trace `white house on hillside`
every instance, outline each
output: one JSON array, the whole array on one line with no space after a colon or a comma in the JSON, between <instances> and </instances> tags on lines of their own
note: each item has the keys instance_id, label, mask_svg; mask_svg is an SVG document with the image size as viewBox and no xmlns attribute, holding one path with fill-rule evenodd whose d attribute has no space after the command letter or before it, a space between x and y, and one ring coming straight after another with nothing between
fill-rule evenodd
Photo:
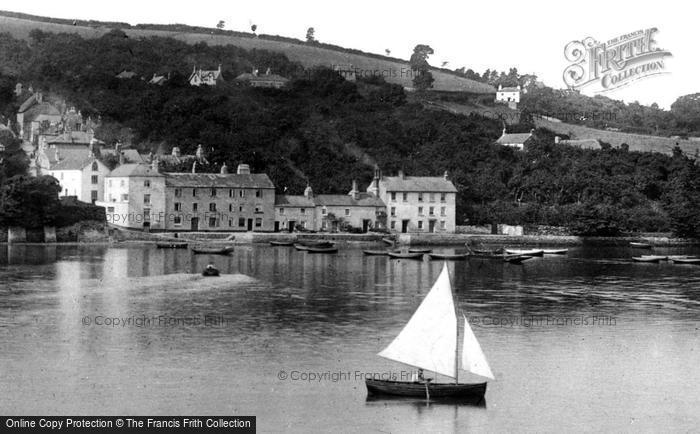
<instances>
[{"instance_id":1,"label":"white house on hillside","mask_svg":"<svg viewBox=\"0 0 700 434\"><path fill-rule=\"evenodd\" d=\"M511 108L515 109L520 101L521 89L520 85L513 87L504 87L500 84L496 94L495 102L500 103L508 104Z\"/></svg>"},{"instance_id":2,"label":"white house on hillside","mask_svg":"<svg viewBox=\"0 0 700 434\"><path fill-rule=\"evenodd\" d=\"M104 192L104 178L109 172L108 167L94 156L83 151L70 153L66 152L62 155L59 150L54 150L52 157L49 163L48 173L59 181L61 188L60 196L76 196L79 201L91 203L102 199Z\"/></svg>"},{"instance_id":3,"label":"white house on hillside","mask_svg":"<svg viewBox=\"0 0 700 434\"><path fill-rule=\"evenodd\" d=\"M217 70L206 70L198 69L194 66L193 71L187 81L193 86L208 85L213 86L223 81L223 78L221 69L221 65L220 63Z\"/></svg>"}]
</instances>

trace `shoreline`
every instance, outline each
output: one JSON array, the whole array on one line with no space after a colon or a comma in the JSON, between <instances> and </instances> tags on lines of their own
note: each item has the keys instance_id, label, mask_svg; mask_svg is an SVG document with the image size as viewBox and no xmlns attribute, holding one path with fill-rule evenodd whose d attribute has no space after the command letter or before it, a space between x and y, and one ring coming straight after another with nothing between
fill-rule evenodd
<instances>
[{"instance_id":1,"label":"shoreline","mask_svg":"<svg viewBox=\"0 0 700 434\"><path fill-rule=\"evenodd\" d=\"M592 245L609 246L628 246L630 242L642 239L655 247L679 247L700 245L700 240L670 237L629 236L611 237L589 237L550 235L523 235L519 236L480 234L376 234L318 233L264 233L247 232L234 234L233 240L165 236L159 240L154 238L154 234L148 234L141 239L133 234L127 239L119 240L115 239L105 240L45 243L35 242L0 242L0 245L17 246L125 246L154 245L159 242L186 242L192 244L223 244L244 245L267 244L271 241L286 241L319 240L333 241L340 244L370 244L383 243L382 238L391 238L397 240L399 245L412 246L463 246L468 241L474 244L513 246L529 245L572 246Z\"/></svg>"}]
</instances>

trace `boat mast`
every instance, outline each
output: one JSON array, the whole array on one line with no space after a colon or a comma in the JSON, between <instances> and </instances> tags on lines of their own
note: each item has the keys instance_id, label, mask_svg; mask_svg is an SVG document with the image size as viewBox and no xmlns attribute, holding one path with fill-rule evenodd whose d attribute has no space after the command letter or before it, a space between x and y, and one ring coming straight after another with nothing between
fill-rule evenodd
<instances>
[{"instance_id":1,"label":"boat mast","mask_svg":"<svg viewBox=\"0 0 700 434\"><path fill-rule=\"evenodd\" d=\"M459 348L458 350L459 344L459 319L457 306L456 302L454 302L456 298L452 290L452 284L450 278L450 290L452 294L454 304L456 324L455 360L455 369L454 373L455 381L455 385L459 384L458 383L459 359L458 354ZM446 267L446 260L445 265ZM448 277L449 279L449 272Z\"/></svg>"}]
</instances>

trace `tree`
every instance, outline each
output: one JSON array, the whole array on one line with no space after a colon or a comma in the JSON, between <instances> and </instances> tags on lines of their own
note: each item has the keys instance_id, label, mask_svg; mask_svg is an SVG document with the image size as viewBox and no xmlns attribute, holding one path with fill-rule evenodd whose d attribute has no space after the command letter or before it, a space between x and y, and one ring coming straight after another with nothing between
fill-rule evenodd
<instances>
[{"instance_id":1,"label":"tree","mask_svg":"<svg viewBox=\"0 0 700 434\"><path fill-rule=\"evenodd\" d=\"M315 38L315 29L312 27L310 27L307 29L306 38L307 43L314 43L318 41Z\"/></svg>"},{"instance_id":2,"label":"tree","mask_svg":"<svg viewBox=\"0 0 700 434\"><path fill-rule=\"evenodd\" d=\"M257 29L257 25L256 24L252 24L251 27L251 31L255 34Z\"/></svg>"},{"instance_id":3,"label":"tree","mask_svg":"<svg viewBox=\"0 0 700 434\"><path fill-rule=\"evenodd\" d=\"M385 48L385 52L387 56L390 56L391 52L391 50L387 48L386 50Z\"/></svg>"},{"instance_id":4,"label":"tree","mask_svg":"<svg viewBox=\"0 0 700 434\"><path fill-rule=\"evenodd\" d=\"M225 22L224 20L220 20L217 24L216 27L217 29L222 30L223 30L225 26Z\"/></svg>"},{"instance_id":5,"label":"tree","mask_svg":"<svg viewBox=\"0 0 700 434\"><path fill-rule=\"evenodd\" d=\"M60 205L58 195L61 189L60 185L56 179L50 176L32 177L24 175L18 175L7 180L0 188L0 226L21 226L27 228L35 228L54 223Z\"/></svg>"},{"instance_id":6,"label":"tree","mask_svg":"<svg viewBox=\"0 0 700 434\"><path fill-rule=\"evenodd\" d=\"M429 70L430 66L428 62L428 57L434 53L434 51L429 45L419 44L415 46L414 51L409 61L410 67L414 74L413 83L416 90L422 91L432 88L434 80Z\"/></svg>"}]
</instances>

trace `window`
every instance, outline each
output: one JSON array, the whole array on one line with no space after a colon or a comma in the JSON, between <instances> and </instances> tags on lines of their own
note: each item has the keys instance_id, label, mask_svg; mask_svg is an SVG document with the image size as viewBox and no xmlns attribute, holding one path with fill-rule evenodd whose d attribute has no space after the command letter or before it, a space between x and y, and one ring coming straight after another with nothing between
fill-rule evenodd
<instances>
[{"instance_id":1,"label":"window","mask_svg":"<svg viewBox=\"0 0 700 434\"><path fill-rule=\"evenodd\" d=\"M345 209L345 216L349 216L350 214L350 209Z\"/></svg>"},{"instance_id":2,"label":"window","mask_svg":"<svg viewBox=\"0 0 700 434\"><path fill-rule=\"evenodd\" d=\"M209 206L209 211L212 212L216 212L216 203L210 203Z\"/></svg>"},{"instance_id":3,"label":"window","mask_svg":"<svg viewBox=\"0 0 700 434\"><path fill-rule=\"evenodd\" d=\"M98 171L98 164L97 162L93 162L92 165L92 171Z\"/></svg>"},{"instance_id":4,"label":"window","mask_svg":"<svg viewBox=\"0 0 700 434\"><path fill-rule=\"evenodd\" d=\"M444 230L445 228L446 230L446 222L443 220L441 220L440 223L440 228Z\"/></svg>"},{"instance_id":5,"label":"window","mask_svg":"<svg viewBox=\"0 0 700 434\"><path fill-rule=\"evenodd\" d=\"M91 200L94 201L98 200L98 191L96 190L92 190L91 193Z\"/></svg>"},{"instance_id":6,"label":"window","mask_svg":"<svg viewBox=\"0 0 700 434\"><path fill-rule=\"evenodd\" d=\"M419 202L423 202L423 193L418 193L418 200Z\"/></svg>"},{"instance_id":7,"label":"window","mask_svg":"<svg viewBox=\"0 0 700 434\"><path fill-rule=\"evenodd\" d=\"M239 197L244 198L245 196L245 191L246 190L242 189L240 190L239 191Z\"/></svg>"},{"instance_id":8,"label":"window","mask_svg":"<svg viewBox=\"0 0 700 434\"><path fill-rule=\"evenodd\" d=\"M229 219L228 222L228 226L231 227L233 226L233 219Z\"/></svg>"},{"instance_id":9,"label":"window","mask_svg":"<svg viewBox=\"0 0 700 434\"><path fill-rule=\"evenodd\" d=\"M258 198L262 197L263 193L261 189L257 189L259 190L256 190L256 197Z\"/></svg>"},{"instance_id":10,"label":"window","mask_svg":"<svg viewBox=\"0 0 700 434\"><path fill-rule=\"evenodd\" d=\"M392 216L396 216L396 207L391 207L390 211L390 215Z\"/></svg>"},{"instance_id":11,"label":"window","mask_svg":"<svg viewBox=\"0 0 700 434\"><path fill-rule=\"evenodd\" d=\"M150 198L151 200L151 195L149 194L144 194L143 199L143 203L145 204L149 204L151 203Z\"/></svg>"},{"instance_id":12,"label":"window","mask_svg":"<svg viewBox=\"0 0 700 434\"><path fill-rule=\"evenodd\" d=\"M197 196L196 189L197 188L193 188L192 191L192 197L196 197Z\"/></svg>"},{"instance_id":13,"label":"window","mask_svg":"<svg viewBox=\"0 0 700 434\"><path fill-rule=\"evenodd\" d=\"M306 222L304 221L300 222L299 225L300 225L302 229L306 229Z\"/></svg>"},{"instance_id":14,"label":"window","mask_svg":"<svg viewBox=\"0 0 700 434\"><path fill-rule=\"evenodd\" d=\"M150 221L150 214L151 212L150 208L144 208L143 212L144 220L145 222Z\"/></svg>"},{"instance_id":15,"label":"window","mask_svg":"<svg viewBox=\"0 0 700 434\"><path fill-rule=\"evenodd\" d=\"M256 218L255 221L255 227L262 227L262 218Z\"/></svg>"},{"instance_id":16,"label":"window","mask_svg":"<svg viewBox=\"0 0 700 434\"><path fill-rule=\"evenodd\" d=\"M324 207L321 212L322 212L322 215L326 215L327 213L327 209Z\"/></svg>"},{"instance_id":17,"label":"window","mask_svg":"<svg viewBox=\"0 0 700 434\"><path fill-rule=\"evenodd\" d=\"M128 194L122 194L121 197L121 201L123 202L127 202L128 200L128 196L129 198Z\"/></svg>"},{"instance_id":18,"label":"window","mask_svg":"<svg viewBox=\"0 0 700 434\"><path fill-rule=\"evenodd\" d=\"M244 208L243 206L239 206L239 213L243 213L244 209Z\"/></svg>"},{"instance_id":19,"label":"window","mask_svg":"<svg viewBox=\"0 0 700 434\"><path fill-rule=\"evenodd\" d=\"M98 184L98 175L92 175L91 178L91 184Z\"/></svg>"},{"instance_id":20,"label":"window","mask_svg":"<svg viewBox=\"0 0 700 434\"><path fill-rule=\"evenodd\" d=\"M233 189L229 189L229 196L231 199L234 195L234 191Z\"/></svg>"},{"instance_id":21,"label":"window","mask_svg":"<svg viewBox=\"0 0 700 434\"><path fill-rule=\"evenodd\" d=\"M175 202L174 205L174 211L181 211L182 209L182 204L178 202Z\"/></svg>"},{"instance_id":22,"label":"window","mask_svg":"<svg viewBox=\"0 0 700 434\"><path fill-rule=\"evenodd\" d=\"M182 217L180 216L175 216L173 220L174 225L176 226L180 226L182 223Z\"/></svg>"},{"instance_id":23,"label":"window","mask_svg":"<svg viewBox=\"0 0 700 434\"><path fill-rule=\"evenodd\" d=\"M284 215L285 213L285 208L279 208L279 213L280 215Z\"/></svg>"},{"instance_id":24,"label":"window","mask_svg":"<svg viewBox=\"0 0 700 434\"><path fill-rule=\"evenodd\" d=\"M107 207L107 212L110 213L114 213L115 208L113 207Z\"/></svg>"},{"instance_id":25,"label":"window","mask_svg":"<svg viewBox=\"0 0 700 434\"><path fill-rule=\"evenodd\" d=\"M144 180L144 187L150 187L151 185L150 180Z\"/></svg>"},{"instance_id":26,"label":"window","mask_svg":"<svg viewBox=\"0 0 700 434\"><path fill-rule=\"evenodd\" d=\"M423 229L423 222L424 221L420 220L418 222L418 229L421 230Z\"/></svg>"},{"instance_id":27,"label":"window","mask_svg":"<svg viewBox=\"0 0 700 434\"><path fill-rule=\"evenodd\" d=\"M217 225L217 221L216 217L210 217L209 220L209 227L216 227Z\"/></svg>"},{"instance_id":28,"label":"window","mask_svg":"<svg viewBox=\"0 0 700 434\"><path fill-rule=\"evenodd\" d=\"M390 227L392 230L395 229L396 225L396 221L391 221L390 226Z\"/></svg>"},{"instance_id":29,"label":"window","mask_svg":"<svg viewBox=\"0 0 700 434\"><path fill-rule=\"evenodd\" d=\"M216 197L217 191L216 193L216 188L211 188L210 195L212 197Z\"/></svg>"},{"instance_id":30,"label":"window","mask_svg":"<svg viewBox=\"0 0 700 434\"><path fill-rule=\"evenodd\" d=\"M435 202L435 194L433 193L429 193L429 201L431 202Z\"/></svg>"},{"instance_id":31,"label":"window","mask_svg":"<svg viewBox=\"0 0 700 434\"><path fill-rule=\"evenodd\" d=\"M418 214L422 216L423 214L423 207L418 207Z\"/></svg>"},{"instance_id":32,"label":"window","mask_svg":"<svg viewBox=\"0 0 700 434\"><path fill-rule=\"evenodd\" d=\"M408 193L404 192L403 195L403 202L407 202L408 200Z\"/></svg>"},{"instance_id":33,"label":"window","mask_svg":"<svg viewBox=\"0 0 700 434\"><path fill-rule=\"evenodd\" d=\"M238 222L238 226L241 227L245 227L245 218L239 218Z\"/></svg>"},{"instance_id":34,"label":"window","mask_svg":"<svg viewBox=\"0 0 700 434\"><path fill-rule=\"evenodd\" d=\"M230 211L228 212L233 212L233 204L229 204L228 210Z\"/></svg>"},{"instance_id":35,"label":"window","mask_svg":"<svg viewBox=\"0 0 700 434\"><path fill-rule=\"evenodd\" d=\"M446 216L446 207L441 207L441 210L440 215L442 216Z\"/></svg>"},{"instance_id":36,"label":"window","mask_svg":"<svg viewBox=\"0 0 700 434\"><path fill-rule=\"evenodd\" d=\"M429 207L429 215L432 216L434 215L434 207L430 206L432 207Z\"/></svg>"},{"instance_id":37,"label":"window","mask_svg":"<svg viewBox=\"0 0 700 434\"><path fill-rule=\"evenodd\" d=\"M391 201L396 201L396 192L391 192Z\"/></svg>"},{"instance_id":38,"label":"window","mask_svg":"<svg viewBox=\"0 0 700 434\"><path fill-rule=\"evenodd\" d=\"M174 196L177 197L181 197L182 193L182 189L181 188L178 188L174 189Z\"/></svg>"},{"instance_id":39,"label":"window","mask_svg":"<svg viewBox=\"0 0 700 434\"><path fill-rule=\"evenodd\" d=\"M445 202L446 200L446 193L441 193L440 200L441 202Z\"/></svg>"},{"instance_id":40,"label":"window","mask_svg":"<svg viewBox=\"0 0 700 434\"><path fill-rule=\"evenodd\" d=\"M262 211L260 207L258 206L255 207L255 211L256 215L258 213L262 213Z\"/></svg>"},{"instance_id":41,"label":"window","mask_svg":"<svg viewBox=\"0 0 700 434\"><path fill-rule=\"evenodd\" d=\"M300 208L300 214L305 214L305 208Z\"/></svg>"},{"instance_id":42,"label":"window","mask_svg":"<svg viewBox=\"0 0 700 434\"><path fill-rule=\"evenodd\" d=\"M198 202L197 204L196 202L192 204L192 210L193 212L197 212L198 210Z\"/></svg>"}]
</instances>

